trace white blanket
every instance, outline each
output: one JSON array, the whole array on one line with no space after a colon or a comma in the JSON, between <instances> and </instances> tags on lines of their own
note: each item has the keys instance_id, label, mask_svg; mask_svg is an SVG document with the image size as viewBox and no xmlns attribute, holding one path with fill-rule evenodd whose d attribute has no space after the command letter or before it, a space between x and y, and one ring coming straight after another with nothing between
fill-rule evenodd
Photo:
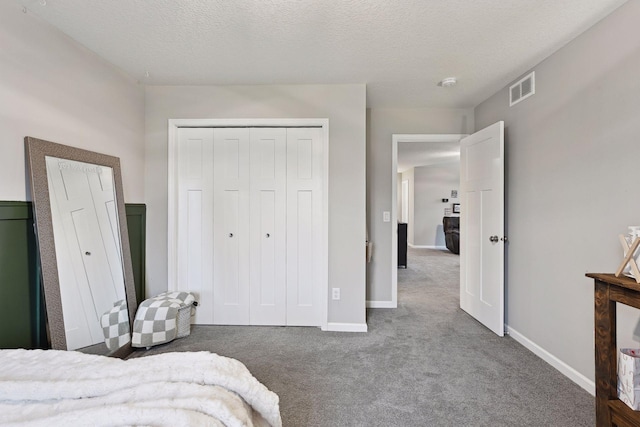
<instances>
[{"instance_id":1,"label":"white blanket","mask_svg":"<svg viewBox=\"0 0 640 427\"><path fill-rule=\"evenodd\" d=\"M0 425L41 426L74 425L112 426L120 425L187 426L231 426L282 427L278 396L254 378L241 362L207 352L170 353L124 360L69 351L41 350L0 350Z\"/></svg>"}]
</instances>

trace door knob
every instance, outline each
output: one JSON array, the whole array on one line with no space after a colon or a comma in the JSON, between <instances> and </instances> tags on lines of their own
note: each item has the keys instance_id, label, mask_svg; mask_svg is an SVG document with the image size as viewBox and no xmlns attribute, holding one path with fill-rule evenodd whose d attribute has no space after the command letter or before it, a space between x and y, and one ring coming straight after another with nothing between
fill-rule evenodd
<instances>
[{"instance_id":1,"label":"door knob","mask_svg":"<svg viewBox=\"0 0 640 427\"><path fill-rule=\"evenodd\" d=\"M229 233L229 238L232 238L233 237L233 233Z\"/></svg>"},{"instance_id":2,"label":"door knob","mask_svg":"<svg viewBox=\"0 0 640 427\"><path fill-rule=\"evenodd\" d=\"M84 255L90 256L91 254L92 253L88 251L84 253L86 254Z\"/></svg>"},{"instance_id":3,"label":"door knob","mask_svg":"<svg viewBox=\"0 0 640 427\"><path fill-rule=\"evenodd\" d=\"M270 236L270 235L268 232L266 235L266 238L269 238Z\"/></svg>"},{"instance_id":4,"label":"door knob","mask_svg":"<svg viewBox=\"0 0 640 427\"><path fill-rule=\"evenodd\" d=\"M499 239L502 240L500 241L507 242L507 236L505 236Z\"/></svg>"},{"instance_id":5,"label":"door knob","mask_svg":"<svg viewBox=\"0 0 640 427\"><path fill-rule=\"evenodd\" d=\"M496 243L500 240L499 239L497 235L492 235L494 236L490 236L490 241L494 243Z\"/></svg>"}]
</instances>

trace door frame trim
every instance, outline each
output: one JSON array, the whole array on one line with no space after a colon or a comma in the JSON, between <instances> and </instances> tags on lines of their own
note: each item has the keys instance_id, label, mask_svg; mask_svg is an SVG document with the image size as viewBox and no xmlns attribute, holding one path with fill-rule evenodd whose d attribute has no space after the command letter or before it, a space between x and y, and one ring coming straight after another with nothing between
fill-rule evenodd
<instances>
[{"instance_id":1,"label":"door frame trim","mask_svg":"<svg viewBox=\"0 0 640 427\"><path fill-rule=\"evenodd\" d=\"M329 119L325 118L249 118L245 119L168 119L168 202L167 211L168 235L167 248L168 252L167 266L168 290L175 290L177 283L177 211L178 205L177 188L178 128L253 127L281 127L285 128L298 127L314 127L322 129L323 144L322 215L322 222L321 263L321 275L322 291L320 321L319 327L325 332L328 328L328 230L329 152Z\"/></svg>"},{"instance_id":2,"label":"door frame trim","mask_svg":"<svg viewBox=\"0 0 640 427\"><path fill-rule=\"evenodd\" d=\"M392 150L391 173L392 178L391 185L391 228L390 226L391 237L391 301L386 302L386 307L397 308L397 272L398 268L397 263L398 250L397 243L397 227L393 227L397 222L397 206L398 196L397 191L398 143L403 142L422 142L426 143L435 142L454 142L459 141L468 134L392 134Z\"/></svg>"}]
</instances>

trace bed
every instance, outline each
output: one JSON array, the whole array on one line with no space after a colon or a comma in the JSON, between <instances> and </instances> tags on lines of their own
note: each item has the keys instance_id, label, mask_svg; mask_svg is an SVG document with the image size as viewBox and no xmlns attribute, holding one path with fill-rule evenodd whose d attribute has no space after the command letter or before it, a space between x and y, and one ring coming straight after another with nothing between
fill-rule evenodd
<instances>
[{"instance_id":1,"label":"bed","mask_svg":"<svg viewBox=\"0 0 640 427\"><path fill-rule=\"evenodd\" d=\"M279 398L256 379L240 361L207 352L167 353L125 360L71 351L49 350L0 350L0 425L11 426L93 425L98 426L131 425L178 426L232 426L281 427L282 423L279 410Z\"/></svg>"}]
</instances>

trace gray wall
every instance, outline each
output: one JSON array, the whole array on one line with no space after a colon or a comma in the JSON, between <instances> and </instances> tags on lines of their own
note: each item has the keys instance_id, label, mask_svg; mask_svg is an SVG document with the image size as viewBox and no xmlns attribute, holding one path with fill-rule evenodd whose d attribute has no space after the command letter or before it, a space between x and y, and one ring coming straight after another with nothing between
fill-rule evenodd
<instances>
[{"instance_id":1,"label":"gray wall","mask_svg":"<svg viewBox=\"0 0 640 427\"><path fill-rule=\"evenodd\" d=\"M121 158L125 202L144 202L144 91L137 83L62 33L32 15L23 12L16 2L2 1L0 5L0 138L1 142L0 161L0 200L28 200L24 153L24 137L29 136L112 155Z\"/></svg>"},{"instance_id":2,"label":"gray wall","mask_svg":"<svg viewBox=\"0 0 640 427\"><path fill-rule=\"evenodd\" d=\"M370 238L374 245L374 254L371 263L367 264L367 300L388 302L392 300L391 289L391 243L392 229L395 230L396 224L383 222L383 211L391 211L392 175L392 140L392 134L463 134L472 133L474 126L473 109L367 109L367 221L369 228Z\"/></svg>"},{"instance_id":3,"label":"gray wall","mask_svg":"<svg viewBox=\"0 0 640 427\"><path fill-rule=\"evenodd\" d=\"M146 86L146 150L147 166L145 174L148 228L159 232L147 234L148 293L153 294L167 290L167 120L181 118L329 118L329 287L341 287L341 301L334 301L329 298L329 322L363 324L365 319L365 142L366 88L364 84L349 85L228 86Z\"/></svg>"},{"instance_id":4,"label":"gray wall","mask_svg":"<svg viewBox=\"0 0 640 427\"><path fill-rule=\"evenodd\" d=\"M507 89L500 91L475 109L476 128L480 129L502 119L506 127L507 233L508 237L507 316L509 326L591 380L594 376L593 333L593 282L583 276L587 272L614 272L623 256L616 235L626 232L626 226L640 223L640 202L638 181L640 112L640 1L626 4L534 68L536 75L536 95L509 109ZM629 309L623 309L618 322L619 344L638 347L630 340L637 316Z\"/></svg>"},{"instance_id":5,"label":"gray wall","mask_svg":"<svg viewBox=\"0 0 640 427\"><path fill-rule=\"evenodd\" d=\"M443 229L443 219L445 206L451 208L452 204L460 199L451 199L451 190L458 190L460 179L460 162L423 166L414 168L414 210L413 245L418 246L445 247L445 241ZM449 203L442 203L443 198L449 199Z\"/></svg>"}]
</instances>

